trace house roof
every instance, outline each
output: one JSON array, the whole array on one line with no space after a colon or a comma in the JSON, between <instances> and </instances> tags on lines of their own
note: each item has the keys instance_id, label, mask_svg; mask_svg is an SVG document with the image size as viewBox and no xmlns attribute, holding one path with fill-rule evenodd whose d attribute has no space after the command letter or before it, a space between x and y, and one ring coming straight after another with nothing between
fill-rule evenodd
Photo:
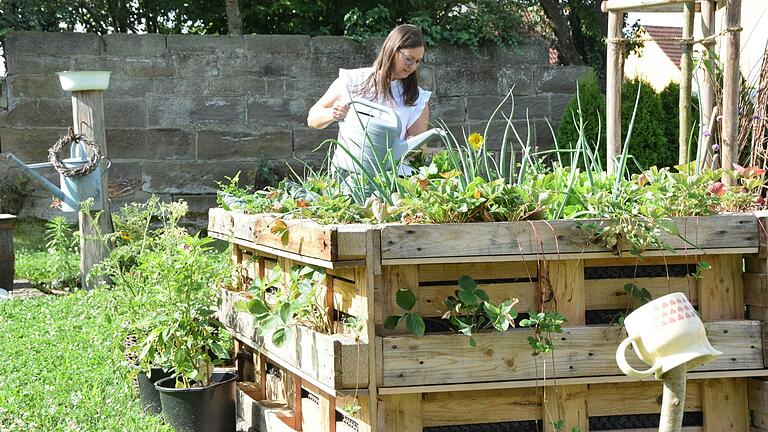
<instances>
[{"instance_id":1,"label":"house roof","mask_svg":"<svg viewBox=\"0 0 768 432\"><path fill-rule=\"evenodd\" d=\"M650 38L654 39L657 44L661 49L672 61L679 70L680 66L680 60L682 52L682 47L679 41L672 38L678 39L682 38L682 27L650 26L643 26Z\"/></svg>"}]
</instances>

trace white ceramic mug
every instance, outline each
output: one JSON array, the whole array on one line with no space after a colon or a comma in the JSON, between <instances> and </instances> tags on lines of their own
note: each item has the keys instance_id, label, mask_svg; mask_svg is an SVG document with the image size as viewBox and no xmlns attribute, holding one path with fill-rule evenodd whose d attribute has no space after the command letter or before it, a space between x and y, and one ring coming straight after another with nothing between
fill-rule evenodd
<instances>
[{"instance_id":1,"label":"white ceramic mug","mask_svg":"<svg viewBox=\"0 0 768 432\"><path fill-rule=\"evenodd\" d=\"M627 316L624 322L628 337L622 341L616 352L616 361L620 369L628 376L638 378L647 377L655 373L657 379L670 370L685 363L686 371L713 360L722 353L714 349L708 341L704 326L693 307L683 293L677 292L659 298L644 305ZM625 357L626 348L631 343L637 356L645 363L651 366L648 370L639 371L630 366Z\"/></svg>"}]
</instances>

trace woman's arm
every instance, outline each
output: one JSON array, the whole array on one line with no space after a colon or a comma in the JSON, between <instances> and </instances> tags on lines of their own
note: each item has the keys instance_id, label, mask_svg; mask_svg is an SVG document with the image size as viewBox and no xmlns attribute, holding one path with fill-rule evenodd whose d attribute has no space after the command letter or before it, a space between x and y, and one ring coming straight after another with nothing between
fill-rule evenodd
<instances>
[{"instance_id":1,"label":"woman's arm","mask_svg":"<svg viewBox=\"0 0 768 432\"><path fill-rule=\"evenodd\" d=\"M429 112L429 106L425 104L425 107L418 119L406 130L406 138L417 135L424 132L428 130Z\"/></svg>"},{"instance_id":2,"label":"woman's arm","mask_svg":"<svg viewBox=\"0 0 768 432\"><path fill-rule=\"evenodd\" d=\"M342 98L342 93L340 90L345 87L340 78L337 78L322 97L310 108L308 115L307 122L308 126L312 128L321 129L326 127L333 122L343 120L347 113L349 106L341 102Z\"/></svg>"}]
</instances>

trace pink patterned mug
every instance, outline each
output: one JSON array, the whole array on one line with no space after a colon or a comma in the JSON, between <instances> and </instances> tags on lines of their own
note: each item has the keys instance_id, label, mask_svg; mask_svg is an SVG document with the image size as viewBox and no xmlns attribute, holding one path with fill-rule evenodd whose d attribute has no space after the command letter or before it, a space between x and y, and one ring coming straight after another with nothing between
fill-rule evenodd
<instances>
[{"instance_id":1,"label":"pink patterned mug","mask_svg":"<svg viewBox=\"0 0 768 432\"><path fill-rule=\"evenodd\" d=\"M622 372L631 377L642 378L655 374L658 380L665 373L675 367L686 364L686 371L713 360L722 353L714 349L707 339L704 326L693 307L683 293L677 292L659 298L644 305L627 316L624 322L628 337L622 341L616 352L616 361ZM631 342L637 356L651 367L647 370L639 371L630 366L625 357L626 349Z\"/></svg>"}]
</instances>

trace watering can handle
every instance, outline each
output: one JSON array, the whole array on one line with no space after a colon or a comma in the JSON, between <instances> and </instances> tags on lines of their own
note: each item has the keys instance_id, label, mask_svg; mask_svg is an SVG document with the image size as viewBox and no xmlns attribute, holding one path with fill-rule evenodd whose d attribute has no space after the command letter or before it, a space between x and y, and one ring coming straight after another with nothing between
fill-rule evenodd
<instances>
[{"instance_id":1,"label":"watering can handle","mask_svg":"<svg viewBox=\"0 0 768 432\"><path fill-rule=\"evenodd\" d=\"M353 98L346 103L348 105L358 104L366 106L375 110L394 115L394 113L392 109L383 105L364 99Z\"/></svg>"}]
</instances>

